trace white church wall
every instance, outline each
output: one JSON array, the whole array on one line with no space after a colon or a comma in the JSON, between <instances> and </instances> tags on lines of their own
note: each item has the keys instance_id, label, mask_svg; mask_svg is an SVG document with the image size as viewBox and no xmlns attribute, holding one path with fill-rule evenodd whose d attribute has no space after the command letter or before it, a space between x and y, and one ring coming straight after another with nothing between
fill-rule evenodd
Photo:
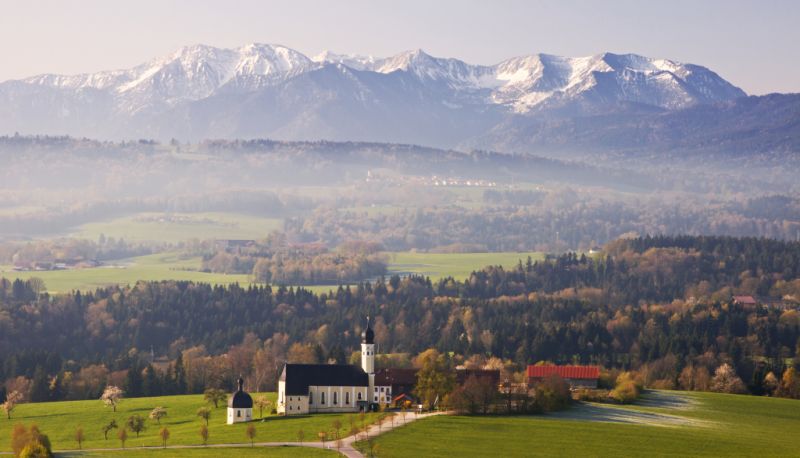
<instances>
[{"instance_id":1,"label":"white church wall","mask_svg":"<svg viewBox=\"0 0 800 458\"><path fill-rule=\"evenodd\" d=\"M358 401L363 401L367 400L368 388L361 386L356 387L350 386L309 386L309 412L355 412L359 410Z\"/></svg>"}]
</instances>

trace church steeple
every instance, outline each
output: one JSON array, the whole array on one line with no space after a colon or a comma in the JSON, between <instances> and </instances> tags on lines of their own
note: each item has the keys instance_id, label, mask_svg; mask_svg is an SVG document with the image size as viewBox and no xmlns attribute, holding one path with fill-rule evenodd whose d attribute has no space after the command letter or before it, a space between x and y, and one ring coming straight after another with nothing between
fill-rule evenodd
<instances>
[{"instance_id":1,"label":"church steeple","mask_svg":"<svg viewBox=\"0 0 800 458\"><path fill-rule=\"evenodd\" d=\"M365 329L362 333L362 344L374 344L374 333L370 325L370 318L371 317L367 316L367 325Z\"/></svg>"},{"instance_id":2,"label":"church steeple","mask_svg":"<svg viewBox=\"0 0 800 458\"><path fill-rule=\"evenodd\" d=\"M374 332L371 328L370 323L370 317L367 315L367 323L366 327L362 333L361 353L362 365L362 369L368 374L374 374Z\"/></svg>"}]
</instances>

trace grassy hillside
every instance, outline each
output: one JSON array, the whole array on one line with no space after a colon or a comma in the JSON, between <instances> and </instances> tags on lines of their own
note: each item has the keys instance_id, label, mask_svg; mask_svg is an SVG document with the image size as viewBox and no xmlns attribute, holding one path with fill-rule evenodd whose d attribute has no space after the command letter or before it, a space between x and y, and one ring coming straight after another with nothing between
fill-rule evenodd
<instances>
[{"instance_id":1,"label":"grassy hillside","mask_svg":"<svg viewBox=\"0 0 800 458\"><path fill-rule=\"evenodd\" d=\"M412 273L430 276L434 280L449 276L460 279L466 278L473 271L489 265L501 265L505 267L513 267L521 260L525 263L529 255L534 261L544 259L544 254L540 252L527 252L473 253L455 253L451 254L404 252L392 252L390 256L390 262L389 269L390 273Z\"/></svg>"},{"instance_id":2,"label":"grassy hillside","mask_svg":"<svg viewBox=\"0 0 800 458\"><path fill-rule=\"evenodd\" d=\"M0 266L0 277L25 279L36 277L43 279L50 293L61 293L73 290L89 290L113 284L131 284L141 280L184 280L225 285L233 283L246 284L251 282L250 275L224 274L198 272L202 260L198 257L185 258L176 253L160 253L152 255L137 257L117 262L118 267L104 267L70 270L26 272L13 271L11 266ZM437 254L402 252L390 253L389 274L396 273L404 274L411 273L427 275L436 280L449 275L459 279L465 278L473 271L488 265L514 266L521 259L525 261L529 255L535 260L544 258L542 253L479 253ZM335 285L306 286L306 288L318 293L336 289Z\"/></svg>"},{"instance_id":3,"label":"grassy hillside","mask_svg":"<svg viewBox=\"0 0 800 458\"><path fill-rule=\"evenodd\" d=\"M25 279L36 277L43 279L48 290L52 293L68 292L72 290L89 290L113 284L131 284L141 280L149 281L154 280L187 280L225 285L236 282L246 284L250 282L250 277L246 275L231 275L199 272L194 270L199 269L201 261L200 257L184 258L174 253L161 253L152 255L137 257L116 262L116 267L106 266L102 267L70 270L21 272L11 271L10 267L0 267L0 277Z\"/></svg>"},{"instance_id":4,"label":"grassy hillside","mask_svg":"<svg viewBox=\"0 0 800 458\"><path fill-rule=\"evenodd\" d=\"M171 434L169 445L202 445L199 430L203 422L196 414L197 409L206 405L201 395L124 399L115 413L99 400L20 404L14 412L11 421L0 417L0 451L10 451L8 439L13 425L19 423L29 425L34 422L50 438L55 450L77 449L74 435L77 427L83 427L86 438L82 448L100 448L119 447L120 443L116 436L117 430L110 431L108 440L104 440L101 427L114 419L121 427L129 416L138 414L146 418L149 412L156 406L164 407L168 413L159 426L154 420L146 419L147 429L138 437L130 431L126 446L132 448L143 446L160 446L161 442L158 433L162 426L169 428ZM318 441L317 434L321 431L333 432L332 423L336 420L341 421L343 437L350 428L349 415L341 414L319 414L301 417L266 416L266 421L256 421L257 434L255 440L259 442L278 441L296 441L299 429L305 431L305 441ZM246 424L226 425L226 410L222 407L213 410L209 425L209 444L236 443L247 443ZM274 401L277 393L268 393L268 397ZM258 410L254 408L254 417L259 418ZM375 414L368 414L367 419L372 419Z\"/></svg>"},{"instance_id":5,"label":"grassy hillside","mask_svg":"<svg viewBox=\"0 0 800 458\"><path fill-rule=\"evenodd\" d=\"M573 412L550 416L489 417L439 416L419 421L379 437L376 441L380 457L455 456L502 456L506 457L563 456L798 456L800 452L800 401L772 398L704 393L691 393L686 395L692 402L688 405L676 408L641 405L630 407L631 411L676 416L686 420L681 424L659 423L624 423L624 415L613 414L602 417L584 417ZM572 411L579 411L585 407L575 407Z\"/></svg>"}]
</instances>

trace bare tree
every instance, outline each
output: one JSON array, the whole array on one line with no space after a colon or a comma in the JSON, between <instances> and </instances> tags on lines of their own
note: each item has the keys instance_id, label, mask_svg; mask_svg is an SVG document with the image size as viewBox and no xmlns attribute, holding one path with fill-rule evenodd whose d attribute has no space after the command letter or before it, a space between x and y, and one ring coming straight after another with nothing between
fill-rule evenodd
<instances>
[{"instance_id":1,"label":"bare tree","mask_svg":"<svg viewBox=\"0 0 800 458\"><path fill-rule=\"evenodd\" d=\"M166 448L167 441L170 437L170 433L167 427L164 427L160 430L159 435L162 440L163 448Z\"/></svg>"},{"instance_id":2,"label":"bare tree","mask_svg":"<svg viewBox=\"0 0 800 458\"><path fill-rule=\"evenodd\" d=\"M123 450L125 447L125 443L128 437L126 428L121 428L118 433L118 437L121 443Z\"/></svg>"},{"instance_id":3,"label":"bare tree","mask_svg":"<svg viewBox=\"0 0 800 458\"><path fill-rule=\"evenodd\" d=\"M254 425L253 424L249 424L246 430L246 435L250 441L251 443L251 447L255 446L254 445L254 440L256 436L256 429Z\"/></svg>"},{"instance_id":4,"label":"bare tree","mask_svg":"<svg viewBox=\"0 0 800 458\"><path fill-rule=\"evenodd\" d=\"M209 424L209 420L211 415L211 411L208 407L203 407L198 409L196 415L204 420L205 420L207 426Z\"/></svg>"},{"instance_id":5,"label":"bare tree","mask_svg":"<svg viewBox=\"0 0 800 458\"><path fill-rule=\"evenodd\" d=\"M124 392L118 386L109 385L105 389L100 399L103 401L106 407L111 406L114 412L116 412L116 408L119 403L122 400Z\"/></svg>"},{"instance_id":6,"label":"bare tree","mask_svg":"<svg viewBox=\"0 0 800 458\"><path fill-rule=\"evenodd\" d=\"M103 430L105 440L107 440L107 436L110 431L117 428L118 427L116 421L117 420L111 420L110 422L102 427L102 432Z\"/></svg>"},{"instance_id":7,"label":"bare tree","mask_svg":"<svg viewBox=\"0 0 800 458\"><path fill-rule=\"evenodd\" d=\"M84 431L82 427L78 427L75 432L75 439L78 444L80 450L81 448L82 450L82 443L85 439Z\"/></svg>"},{"instance_id":8,"label":"bare tree","mask_svg":"<svg viewBox=\"0 0 800 458\"><path fill-rule=\"evenodd\" d=\"M300 444L302 444L304 440L305 436L305 433L303 429L299 429L297 433L297 437Z\"/></svg>"},{"instance_id":9,"label":"bare tree","mask_svg":"<svg viewBox=\"0 0 800 458\"><path fill-rule=\"evenodd\" d=\"M203 445L206 447L209 436L209 431L207 425L201 425L199 433L203 442Z\"/></svg>"}]
</instances>

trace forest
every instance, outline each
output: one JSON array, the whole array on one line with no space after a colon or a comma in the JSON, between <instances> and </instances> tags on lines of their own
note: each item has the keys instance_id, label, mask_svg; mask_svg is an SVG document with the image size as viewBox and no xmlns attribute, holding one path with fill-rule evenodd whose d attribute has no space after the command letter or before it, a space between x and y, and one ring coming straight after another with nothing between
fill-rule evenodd
<instances>
[{"instance_id":1,"label":"forest","mask_svg":"<svg viewBox=\"0 0 800 458\"><path fill-rule=\"evenodd\" d=\"M610 368L647 369L653 380L676 383L679 374L688 367L711 370L727 362L755 392L766 370L778 373L800 362L800 243L754 238L667 236L617 240L594 257L569 253L536 262L521 259L516 266L488 266L464 279L444 278L436 282L417 276L383 278L317 295L301 288L258 286L215 287L187 282L142 282L130 287L114 287L51 297L22 281L0 281L0 378L12 384L36 377L55 377L101 370L122 378L128 369L154 363L150 352L167 361L199 361L210 367L200 379L186 385L189 391L220 383L236 369L251 376L262 366L261 382L272 380L282 360L345 361L357 347L365 315L373 315L378 351L385 354L416 354L430 347L465 357L484 355L522 366L539 361L594 363ZM756 305L736 302L733 295L751 295L759 299ZM264 359L256 365L255 354Z\"/></svg>"},{"instance_id":2,"label":"forest","mask_svg":"<svg viewBox=\"0 0 800 458\"><path fill-rule=\"evenodd\" d=\"M327 284L336 285L361 281L365 279L385 275L387 271L386 255L382 254L382 245L375 243L350 241L340 245L336 251L332 251L322 245L316 244L289 245L284 234L274 231L265 240L248 242L243 246L217 248L203 252L202 270L210 272L251 274L256 282L267 283L278 285L310 285Z\"/></svg>"}]
</instances>

